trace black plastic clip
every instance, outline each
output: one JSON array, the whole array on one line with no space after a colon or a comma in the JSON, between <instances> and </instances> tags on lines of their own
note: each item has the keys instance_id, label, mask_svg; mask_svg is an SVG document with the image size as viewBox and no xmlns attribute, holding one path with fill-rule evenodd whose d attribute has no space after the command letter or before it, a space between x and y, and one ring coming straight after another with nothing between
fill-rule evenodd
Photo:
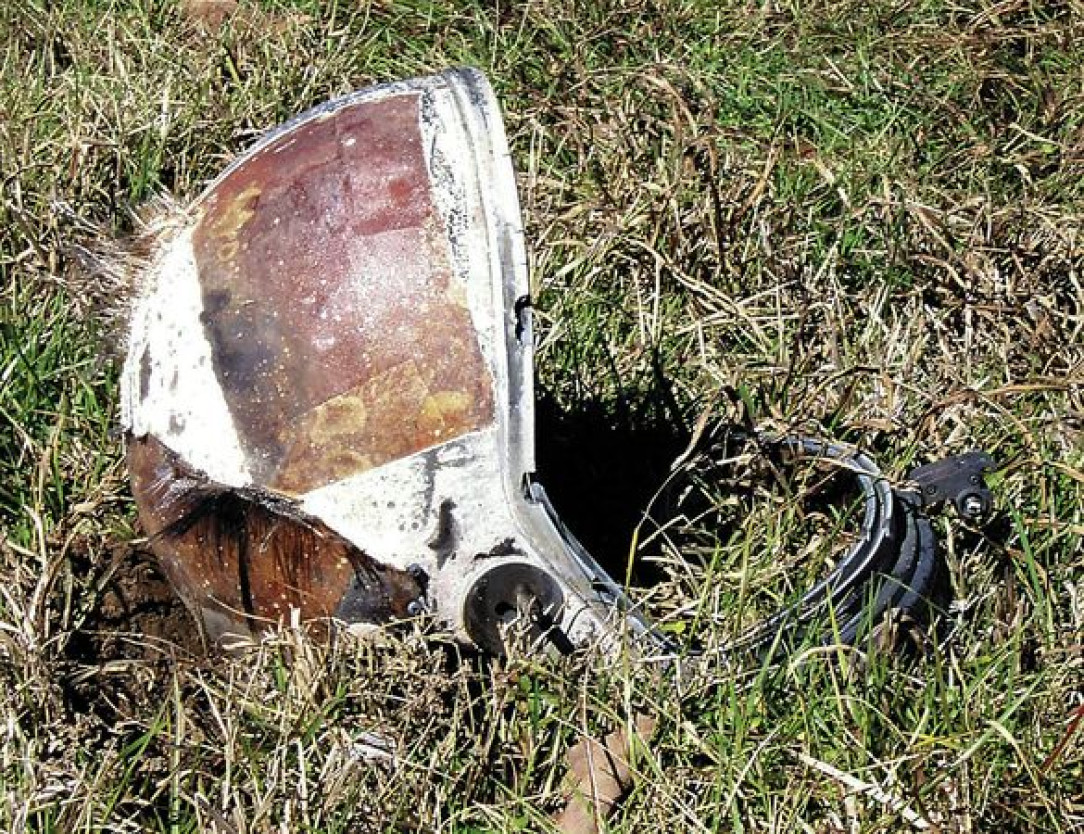
<instances>
[{"instance_id":1,"label":"black plastic clip","mask_svg":"<svg viewBox=\"0 0 1084 834\"><path fill-rule=\"evenodd\" d=\"M944 502L951 502L960 516L969 521L977 521L992 509L992 494L984 481L984 474L996 467L995 460L989 454L979 451L972 451L917 467L909 475L909 480L917 484L919 491L918 498L922 507L931 508Z\"/></svg>"}]
</instances>

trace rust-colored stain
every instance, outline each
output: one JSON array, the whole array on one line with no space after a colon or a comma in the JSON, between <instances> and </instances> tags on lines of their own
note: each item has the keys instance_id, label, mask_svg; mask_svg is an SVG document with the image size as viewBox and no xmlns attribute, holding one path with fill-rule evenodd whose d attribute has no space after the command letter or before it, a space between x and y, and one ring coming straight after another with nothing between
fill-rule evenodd
<instances>
[{"instance_id":1,"label":"rust-colored stain","mask_svg":"<svg viewBox=\"0 0 1084 834\"><path fill-rule=\"evenodd\" d=\"M419 94L409 93L348 106L290 130L250 157L218 183L204 205L194 238L207 330L218 377L248 457L255 483L297 495L491 424L494 419L492 386L465 303L465 289L452 272L442 223L434 207L419 125Z\"/></svg>"},{"instance_id":2,"label":"rust-colored stain","mask_svg":"<svg viewBox=\"0 0 1084 834\"><path fill-rule=\"evenodd\" d=\"M202 618L216 640L225 634L224 623L230 623L229 633L255 632L281 621L295 608L304 622L348 612L351 620L382 622L409 616L408 606L424 591L412 574L379 563L319 521L300 512L287 501L249 490L230 490L187 467L159 441L150 436L128 439L128 462L141 522L168 578L194 613Z\"/></svg>"}]
</instances>

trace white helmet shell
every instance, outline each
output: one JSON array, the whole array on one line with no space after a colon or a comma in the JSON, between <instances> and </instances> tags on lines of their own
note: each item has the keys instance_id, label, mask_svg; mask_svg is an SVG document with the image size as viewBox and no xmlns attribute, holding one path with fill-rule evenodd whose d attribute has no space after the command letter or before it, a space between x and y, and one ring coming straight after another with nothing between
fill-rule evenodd
<instances>
[{"instance_id":1,"label":"white helmet shell","mask_svg":"<svg viewBox=\"0 0 1084 834\"><path fill-rule=\"evenodd\" d=\"M500 652L502 623L529 612L533 628L561 648L616 635L614 613L640 633L648 626L629 612L623 593L561 525L535 481L531 313L519 205L502 122L490 87L479 71L464 69L360 91L310 111L269 134L229 167L191 206L188 222L161 247L134 305L122 387L122 420L128 435L133 488L144 524L169 577L213 637L252 632L297 610L303 619L331 618L379 622L416 613L423 607L463 640Z\"/></svg>"}]
</instances>

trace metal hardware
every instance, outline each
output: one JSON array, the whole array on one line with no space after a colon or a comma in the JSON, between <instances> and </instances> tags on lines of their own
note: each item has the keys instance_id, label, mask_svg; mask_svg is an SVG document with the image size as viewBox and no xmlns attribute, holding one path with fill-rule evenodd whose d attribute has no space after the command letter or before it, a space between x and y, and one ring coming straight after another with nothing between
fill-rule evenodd
<instances>
[{"instance_id":1,"label":"metal hardware","mask_svg":"<svg viewBox=\"0 0 1084 834\"><path fill-rule=\"evenodd\" d=\"M979 451L973 451L917 467L909 474L909 480L918 485L918 499L923 507L933 508L942 503L951 503L962 518L972 522L977 521L990 512L992 505L992 494L985 482L984 475L995 468L995 461L989 454Z\"/></svg>"}]
</instances>

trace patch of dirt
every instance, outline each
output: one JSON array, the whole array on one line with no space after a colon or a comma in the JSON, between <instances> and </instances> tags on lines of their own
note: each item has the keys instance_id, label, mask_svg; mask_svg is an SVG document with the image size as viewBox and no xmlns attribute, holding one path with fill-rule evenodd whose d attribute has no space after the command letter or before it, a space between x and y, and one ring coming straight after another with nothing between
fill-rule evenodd
<instances>
[{"instance_id":1,"label":"patch of dirt","mask_svg":"<svg viewBox=\"0 0 1084 834\"><path fill-rule=\"evenodd\" d=\"M217 31L232 17L236 14L238 7L236 0L181 0L180 9L183 18L192 21L213 32Z\"/></svg>"},{"instance_id":2,"label":"patch of dirt","mask_svg":"<svg viewBox=\"0 0 1084 834\"><path fill-rule=\"evenodd\" d=\"M69 658L83 664L101 664L122 660L152 660L166 656L202 657L206 655L206 648L198 626L161 571L153 554L141 547L126 543L111 546L99 563L98 593L93 595L93 604L69 644ZM76 568L85 556L76 555L72 560Z\"/></svg>"},{"instance_id":3,"label":"patch of dirt","mask_svg":"<svg viewBox=\"0 0 1084 834\"><path fill-rule=\"evenodd\" d=\"M178 7L182 21L191 24L200 32L213 35L231 26L238 32L246 35L279 36L310 20L309 16L299 11L266 10L256 3L242 3L237 0L181 0Z\"/></svg>"},{"instance_id":4,"label":"patch of dirt","mask_svg":"<svg viewBox=\"0 0 1084 834\"><path fill-rule=\"evenodd\" d=\"M67 552L73 574L82 589L78 596L85 608L73 615L73 628L66 636L63 661L58 680L66 705L88 739L99 733L103 740L121 723L144 716L160 704L164 694L177 684L176 673L180 667L201 664L209 657L198 626L162 573L152 553L135 543L76 542Z\"/></svg>"}]
</instances>

